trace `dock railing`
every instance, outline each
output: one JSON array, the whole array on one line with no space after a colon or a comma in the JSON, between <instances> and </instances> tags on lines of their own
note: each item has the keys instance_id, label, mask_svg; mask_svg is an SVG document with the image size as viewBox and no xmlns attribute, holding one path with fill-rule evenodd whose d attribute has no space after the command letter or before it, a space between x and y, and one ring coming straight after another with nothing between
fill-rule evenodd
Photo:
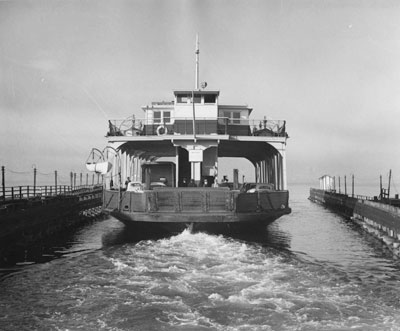
<instances>
[{"instance_id":1,"label":"dock railing","mask_svg":"<svg viewBox=\"0 0 400 331\"><path fill-rule=\"evenodd\" d=\"M19 201L33 199L38 199L58 196L62 195L64 196L68 195L69 196L77 195L95 190L102 188L102 184L97 184L93 185L83 185L74 187L65 185L51 186L20 186L4 187L0 193L0 203L16 202Z\"/></svg>"},{"instance_id":2,"label":"dock railing","mask_svg":"<svg viewBox=\"0 0 400 331\"><path fill-rule=\"evenodd\" d=\"M359 200L367 200L372 201L376 199L376 198L368 196L362 195L355 195L355 197Z\"/></svg>"}]
</instances>

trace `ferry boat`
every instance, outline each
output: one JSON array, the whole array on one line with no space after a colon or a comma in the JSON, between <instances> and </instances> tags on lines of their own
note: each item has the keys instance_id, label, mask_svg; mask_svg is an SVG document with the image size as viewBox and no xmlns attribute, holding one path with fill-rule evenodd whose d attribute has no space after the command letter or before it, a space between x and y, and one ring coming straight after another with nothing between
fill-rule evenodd
<instances>
[{"instance_id":1,"label":"ferry boat","mask_svg":"<svg viewBox=\"0 0 400 331\"><path fill-rule=\"evenodd\" d=\"M245 105L226 105L220 103L220 91L208 90L203 82L199 87L198 70L198 47L196 53L196 76L194 89L173 90L173 101L154 102L142 107L143 118L132 117L122 120L109 120L108 143L104 151L104 162L112 163L113 167L103 166L105 183L103 209L126 224L134 227L139 231L153 232L158 231L173 233L188 228L192 230L216 233L257 231L281 216L290 213L286 174L286 145L288 137L285 120L251 119L252 108ZM231 182L219 172L219 163L223 157L248 159L254 167L255 181L250 183L239 182L239 169L234 169ZM93 162L88 161L88 169L95 169Z\"/></svg>"}]
</instances>

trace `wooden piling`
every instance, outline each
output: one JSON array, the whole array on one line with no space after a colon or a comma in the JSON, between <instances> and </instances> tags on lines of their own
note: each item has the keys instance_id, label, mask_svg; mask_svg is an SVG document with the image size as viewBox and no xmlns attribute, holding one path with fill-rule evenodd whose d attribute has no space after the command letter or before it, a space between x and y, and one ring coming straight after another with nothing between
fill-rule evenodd
<instances>
[{"instance_id":1,"label":"wooden piling","mask_svg":"<svg viewBox=\"0 0 400 331\"><path fill-rule=\"evenodd\" d=\"M5 168L6 167L2 166L2 185L3 197L4 202L5 200Z\"/></svg>"}]
</instances>

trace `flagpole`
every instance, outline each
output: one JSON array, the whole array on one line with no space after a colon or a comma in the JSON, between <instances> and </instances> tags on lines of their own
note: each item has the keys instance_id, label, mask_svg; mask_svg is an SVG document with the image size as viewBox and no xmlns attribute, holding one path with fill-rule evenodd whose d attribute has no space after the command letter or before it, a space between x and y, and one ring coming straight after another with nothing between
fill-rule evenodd
<instances>
[{"instance_id":1,"label":"flagpole","mask_svg":"<svg viewBox=\"0 0 400 331\"><path fill-rule=\"evenodd\" d=\"M195 51L196 59L195 81L195 89L198 90L199 90L199 44L198 35L196 35L196 47ZM193 118L193 137L195 143L196 141L196 136L195 117L195 107L194 94L194 90L192 90L192 98Z\"/></svg>"}]
</instances>

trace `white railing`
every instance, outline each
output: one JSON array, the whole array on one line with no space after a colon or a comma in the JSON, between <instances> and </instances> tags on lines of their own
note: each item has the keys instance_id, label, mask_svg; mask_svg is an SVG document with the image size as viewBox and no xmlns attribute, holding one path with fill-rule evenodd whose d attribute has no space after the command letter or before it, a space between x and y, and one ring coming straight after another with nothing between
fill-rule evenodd
<instances>
[{"instance_id":1,"label":"white railing","mask_svg":"<svg viewBox=\"0 0 400 331\"><path fill-rule=\"evenodd\" d=\"M196 117L195 121L196 131L197 134L207 134L212 133L251 136L260 136L264 135L268 136L286 136L286 121L282 120L260 119L248 119L220 117ZM106 136L121 136L152 135L158 135L157 128L161 126L165 127L170 134L193 134L193 117L183 118L177 117L165 118L161 121L156 121L153 119L139 119L134 117L130 117L122 120L109 120L109 130Z\"/></svg>"}]
</instances>

